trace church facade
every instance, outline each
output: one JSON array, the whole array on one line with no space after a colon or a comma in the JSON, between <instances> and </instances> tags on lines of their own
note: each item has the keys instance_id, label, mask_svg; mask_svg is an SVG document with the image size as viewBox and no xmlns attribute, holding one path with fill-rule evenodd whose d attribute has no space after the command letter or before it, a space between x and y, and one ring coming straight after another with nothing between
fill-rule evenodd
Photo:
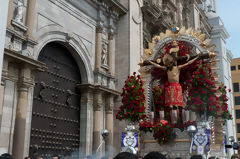
<instances>
[{"instance_id":1,"label":"church facade","mask_svg":"<svg viewBox=\"0 0 240 159\"><path fill-rule=\"evenodd\" d=\"M8 153L13 154L14 159L19 159L29 155L34 156L41 155L47 158L54 154L65 155L71 155L77 157L95 154L100 156L105 154L112 155L121 151L121 132L124 131L125 123L115 120L115 115L121 103L120 93L126 77L139 69L138 64L145 49L153 36L168 29L175 25L201 29L207 36L211 37L211 27L205 13L201 8L202 0L82 0L78 1L72 0L9 0L3 62L0 92L0 153ZM154 145L149 146L143 144L142 154L148 153ZM103 143L102 132L105 128L109 131L109 135ZM183 151L187 153L189 146L185 146Z\"/></svg>"}]
</instances>

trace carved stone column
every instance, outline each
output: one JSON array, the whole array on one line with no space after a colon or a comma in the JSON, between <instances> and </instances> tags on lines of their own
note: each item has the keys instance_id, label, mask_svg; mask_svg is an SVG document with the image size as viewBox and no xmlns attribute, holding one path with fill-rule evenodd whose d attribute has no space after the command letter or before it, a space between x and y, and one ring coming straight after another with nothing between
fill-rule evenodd
<instances>
[{"instance_id":1,"label":"carved stone column","mask_svg":"<svg viewBox=\"0 0 240 159\"><path fill-rule=\"evenodd\" d=\"M3 102L4 94L5 80L7 79L8 71L8 61L5 57L3 60L2 72L2 76L0 88L0 127L1 129L2 118Z\"/></svg>"},{"instance_id":2,"label":"carved stone column","mask_svg":"<svg viewBox=\"0 0 240 159\"><path fill-rule=\"evenodd\" d=\"M35 16L35 10L36 0L28 0L27 7L27 11L26 26L28 27L27 34L28 37L33 40L34 39L32 35L33 35L34 24L35 20L34 22Z\"/></svg>"},{"instance_id":3,"label":"carved stone column","mask_svg":"<svg viewBox=\"0 0 240 159\"><path fill-rule=\"evenodd\" d=\"M108 35L108 58L109 72L111 75L114 75L113 64L113 58L112 60L113 56L113 39L114 33L110 32Z\"/></svg>"},{"instance_id":4,"label":"carved stone column","mask_svg":"<svg viewBox=\"0 0 240 159\"><path fill-rule=\"evenodd\" d=\"M96 91L96 93L94 95L94 118L93 135L93 153L96 153L100 154L100 148L97 153L96 151L97 149L100 144L102 139L101 133L103 122L102 124L103 120L102 107L103 102L102 101L102 92L100 91Z\"/></svg>"},{"instance_id":5,"label":"carved stone column","mask_svg":"<svg viewBox=\"0 0 240 159\"><path fill-rule=\"evenodd\" d=\"M95 69L100 71L101 69L101 61L102 45L102 35L103 27L100 25L96 27L96 41L95 46L96 44L95 49L96 47L95 52Z\"/></svg>"},{"instance_id":6,"label":"carved stone column","mask_svg":"<svg viewBox=\"0 0 240 159\"><path fill-rule=\"evenodd\" d=\"M13 29L13 26L11 25L11 21L13 17L13 0L9 0L8 13L7 26L7 28L12 29Z\"/></svg>"},{"instance_id":7,"label":"carved stone column","mask_svg":"<svg viewBox=\"0 0 240 159\"><path fill-rule=\"evenodd\" d=\"M113 114L114 100L114 96L112 95L108 95L106 101L106 120L105 125L106 123L106 128L109 132L109 136L106 139L106 149L109 153L112 152L111 148L113 145ZM110 154L108 155L112 155L114 154Z\"/></svg>"},{"instance_id":8,"label":"carved stone column","mask_svg":"<svg viewBox=\"0 0 240 159\"><path fill-rule=\"evenodd\" d=\"M26 128L27 108L28 104L28 88L31 86L33 86L33 83L31 81L31 69L25 66L25 67L22 68L20 72L20 78L18 84L18 98L15 123L14 129L13 146L13 158L16 159L21 159L25 157L24 150L25 146Z\"/></svg>"},{"instance_id":9,"label":"carved stone column","mask_svg":"<svg viewBox=\"0 0 240 159\"><path fill-rule=\"evenodd\" d=\"M2 81L0 87L0 128L1 126L2 120L2 116L3 112L2 114L3 107L3 103L4 89L4 81Z\"/></svg>"},{"instance_id":10,"label":"carved stone column","mask_svg":"<svg viewBox=\"0 0 240 159\"><path fill-rule=\"evenodd\" d=\"M79 157L83 158L85 156L90 155L92 154L92 150L93 136L92 137L93 131L93 93L92 89L88 88L85 88L81 90L81 103L80 122L80 146L81 154L83 154L84 155Z\"/></svg>"}]
</instances>

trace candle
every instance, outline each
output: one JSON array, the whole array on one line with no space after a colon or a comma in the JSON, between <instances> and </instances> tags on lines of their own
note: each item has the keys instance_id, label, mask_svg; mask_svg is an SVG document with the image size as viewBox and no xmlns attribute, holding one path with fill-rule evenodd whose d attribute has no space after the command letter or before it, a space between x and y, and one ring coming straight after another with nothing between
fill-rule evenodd
<instances>
[{"instance_id":1,"label":"candle","mask_svg":"<svg viewBox=\"0 0 240 159\"><path fill-rule=\"evenodd\" d=\"M154 121L154 112L152 111L153 112L149 112L151 113L150 116L150 120L153 125Z\"/></svg>"},{"instance_id":2,"label":"candle","mask_svg":"<svg viewBox=\"0 0 240 159\"><path fill-rule=\"evenodd\" d=\"M165 116L164 118L164 111L162 110L159 111L160 119L160 120L164 120Z\"/></svg>"},{"instance_id":3,"label":"candle","mask_svg":"<svg viewBox=\"0 0 240 159\"><path fill-rule=\"evenodd\" d=\"M189 118L190 114L189 116L189 110L185 110L186 122L188 122L190 117Z\"/></svg>"},{"instance_id":4,"label":"candle","mask_svg":"<svg viewBox=\"0 0 240 159\"><path fill-rule=\"evenodd\" d=\"M172 118L171 116L172 123L176 123L177 121L177 110L172 110Z\"/></svg>"}]
</instances>

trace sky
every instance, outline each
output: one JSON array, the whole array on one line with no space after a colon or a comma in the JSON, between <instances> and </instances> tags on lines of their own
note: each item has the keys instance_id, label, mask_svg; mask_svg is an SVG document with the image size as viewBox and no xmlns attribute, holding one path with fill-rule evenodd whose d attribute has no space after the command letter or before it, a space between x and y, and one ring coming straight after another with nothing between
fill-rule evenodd
<instances>
[{"instance_id":1,"label":"sky","mask_svg":"<svg viewBox=\"0 0 240 159\"><path fill-rule=\"evenodd\" d=\"M234 58L240 57L240 0L217 0L217 11L222 19L227 30L230 35L229 39L227 39L227 47L232 53Z\"/></svg>"}]
</instances>

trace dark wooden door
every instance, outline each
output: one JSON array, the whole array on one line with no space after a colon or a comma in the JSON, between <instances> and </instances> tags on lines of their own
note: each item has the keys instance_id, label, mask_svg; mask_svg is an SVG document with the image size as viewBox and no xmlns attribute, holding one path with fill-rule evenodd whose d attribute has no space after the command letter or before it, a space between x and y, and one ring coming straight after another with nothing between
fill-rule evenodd
<instances>
[{"instance_id":1,"label":"dark wooden door","mask_svg":"<svg viewBox=\"0 0 240 159\"><path fill-rule=\"evenodd\" d=\"M80 123L80 95L76 91L76 84L82 83L81 82L80 72L76 63L68 50L63 46L57 43L49 43L41 50L38 60L45 63L49 69L36 75L35 81L34 96L32 114L31 130L30 149L30 156L41 155L46 159L55 154L60 155L74 155L78 159L79 143L80 135L79 131Z\"/></svg>"}]
</instances>

